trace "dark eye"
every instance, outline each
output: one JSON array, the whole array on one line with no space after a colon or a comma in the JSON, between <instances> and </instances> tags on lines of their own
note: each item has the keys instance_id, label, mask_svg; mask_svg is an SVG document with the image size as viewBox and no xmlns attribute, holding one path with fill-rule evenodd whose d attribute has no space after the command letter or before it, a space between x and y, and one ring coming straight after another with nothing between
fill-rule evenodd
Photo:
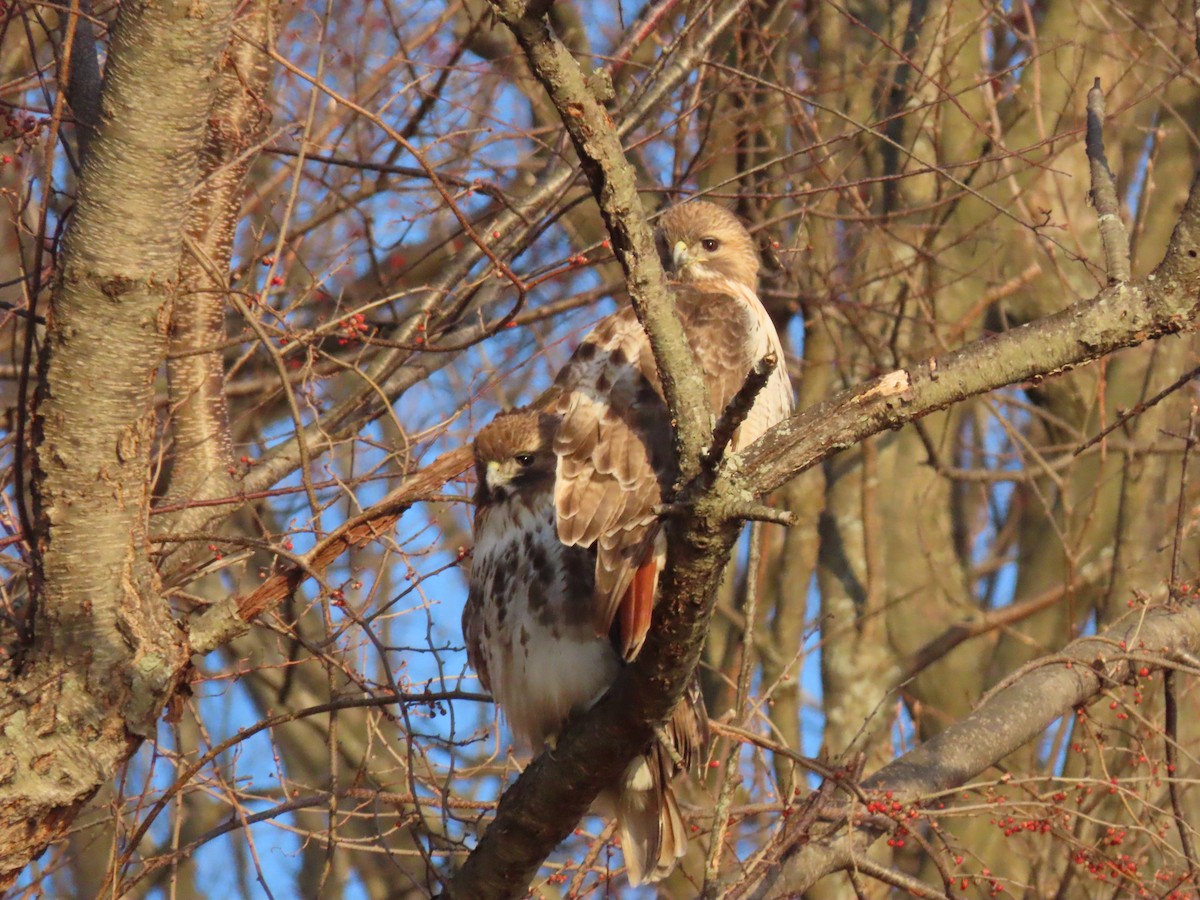
<instances>
[{"instance_id":1,"label":"dark eye","mask_svg":"<svg viewBox=\"0 0 1200 900\"><path fill-rule=\"evenodd\" d=\"M713 253L719 248L720 244L719 240L712 238L705 238L700 241L702 247L706 252Z\"/></svg>"},{"instance_id":2,"label":"dark eye","mask_svg":"<svg viewBox=\"0 0 1200 900\"><path fill-rule=\"evenodd\" d=\"M523 453L514 456L515 461L522 467L530 467L534 462L535 458L533 454Z\"/></svg>"}]
</instances>

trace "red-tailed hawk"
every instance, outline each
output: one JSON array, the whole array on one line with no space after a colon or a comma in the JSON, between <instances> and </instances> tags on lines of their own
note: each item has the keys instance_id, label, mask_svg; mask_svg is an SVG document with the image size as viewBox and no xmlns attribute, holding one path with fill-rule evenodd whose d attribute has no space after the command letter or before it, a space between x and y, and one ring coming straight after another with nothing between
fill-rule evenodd
<instances>
[{"instance_id":1,"label":"red-tailed hawk","mask_svg":"<svg viewBox=\"0 0 1200 900\"><path fill-rule=\"evenodd\" d=\"M598 324L559 374L549 411L504 413L477 435L475 449L478 482L474 554L463 624L470 661L503 710L514 736L532 752L558 735L569 716L590 707L643 645L667 548L653 510L676 479L670 418L647 337L631 309L626 307ZM658 240L683 328L703 370L714 417L724 410L756 361L772 353L780 362L732 440L733 451L744 447L790 413L793 401L779 338L756 293L758 258L749 234L735 216L713 203L694 201L669 209L660 220ZM707 728L698 694L693 690L680 704L664 732L675 753L656 743L630 765L620 785L606 793L617 820L632 883L665 878L686 848L686 837L671 781L698 754Z\"/></svg>"},{"instance_id":2,"label":"red-tailed hawk","mask_svg":"<svg viewBox=\"0 0 1200 900\"><path fill-rule=\"evenodd\" d=\"M601 322L579 347L555 381L561 393L552 408L561 418L553 440L558 463L555 491L559 538L568 546L597 547L595 626L597 634L606 634L619 615L623 656L631 660L640 649L650 624L658 576L666 556L654 509L677 476L671 464L673 434L649 342L631 307L625 308ZM759 260L750 234L731 212L710 202L692 201L668 209L660 219L657 238L665 269L671 274L676 310L705 378L714 417L721 415L755 362L772 353L779 362L730 444L733 451L746 447L792 412L793 397L779 337L756 292Z\"/></svg>"},{"instance_id":3,"label":"red-tailed hawk","mask_svg":"<svg viewBox=\"0 0 1200 900\"><path fill-rule=\"evenodd\" d=\"M596 635L593 610L596 555L594 549L567 546L558 539L554 501L556 458L551 445L558 418L544 412L518 411L502 414L478 433L474 445L477 479L474 549L463 626L469 661L504 713L512 733L524 750L535 753L557 737L569 717L587 710L612 683L623 663L615 636ZM677 708L663 733L672 744L673 754L657 742L630 764L619 785L600 794L597 811L616 817L631 884L665 877L686 849L686 833L672 786L674 776L697 761L707 738L707 725L697 685Z\"/></svg>"}]
</instances>

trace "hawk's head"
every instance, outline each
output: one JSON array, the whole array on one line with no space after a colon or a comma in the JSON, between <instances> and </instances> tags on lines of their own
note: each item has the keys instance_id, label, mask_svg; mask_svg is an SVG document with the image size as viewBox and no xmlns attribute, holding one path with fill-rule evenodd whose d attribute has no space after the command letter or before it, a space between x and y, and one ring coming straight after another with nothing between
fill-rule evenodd
<instances>
[{"instance_id":1,"label":"hawk's head","mask_svg":"<svg viewBox=\"0 0 1200 900\"><path fill-rule=\"evenodd\" d=\"M513 410L498 414L493 421L478 433L473 444L477 479L476 505L502 500L514 494L540 489L552 489L557 459L553 449L553 436L557 420L555 416L534 410Z\"/></svg>"},{"instance_id":2,"label":"hawk's head","mask_svg":"<svg viewBox=\"0 0 1200 900\"><path fill-rule=\"evenodd\" d=\"M759 259L753 240L741 222L732 212L707 201L694 200L669 208L659 219L657 241L664 268L682 282L700 283L720 279L728 279L756 291L759 265Z\"/></svg>"}]
</instances>

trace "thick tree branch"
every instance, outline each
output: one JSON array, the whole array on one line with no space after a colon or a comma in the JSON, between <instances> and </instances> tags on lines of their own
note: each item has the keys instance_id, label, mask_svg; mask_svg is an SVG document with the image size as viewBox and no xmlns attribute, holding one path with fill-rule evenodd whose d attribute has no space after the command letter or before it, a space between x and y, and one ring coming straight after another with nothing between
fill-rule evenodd
<instances>
[{"instance_id":1,"label":"thick tree branch","mask_svg":"<svg viewBox=\"0 0 1200 900\"><path fill-rule=\"evenodd\" d=\"M1058 718L1097 699L1104 689L1129 679L1134 661L1140 669L1148 655L1169 659L1200 652L1200 608L1194 606L1175 610L1162 609L1128 616L1122 623L1097 636L1074 641L1058 655L1031 669L986 699L973 713L863 781L862 790L874 793L889 792L888 796L906 805L919 803L923 797L960 786L1038 736ZM869 823L847 830L843 819L809 835L806 841L785 849L781 859L752 874L747 883L761 882L754 896L768 898L800 895L822 877L845 866L884 832ZM1125 648L1143 648L1129 653Z\"/></svg>"},{"instance_id":2,"label":"thick tree branch","mask_svg":"<svg viewBox=\"0 0 1200 900\"><path fill-rule=\"evenodd\" d=\"M1162 263L1142 281L1112 284L1093 298L1076 303L1055 314L882 377L840 393L825 402L805 410L775 428L744 453L741 469L746 487L760 494L772 491L836 451L852 446L870 435L901 426L967 398L1012 384L1044 378L1141 342L1195 328L1200 311L1200 181L1195 180Z\"/></svg>"}]
</instances>

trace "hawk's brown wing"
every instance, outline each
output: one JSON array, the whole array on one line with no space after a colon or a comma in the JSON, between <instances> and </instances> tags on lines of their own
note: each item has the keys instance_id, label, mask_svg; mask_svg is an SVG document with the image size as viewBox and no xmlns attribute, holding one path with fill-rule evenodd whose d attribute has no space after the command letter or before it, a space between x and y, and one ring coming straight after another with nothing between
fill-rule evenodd
<instances>
[{"instance_id":1,"label":"hawk's brown wing","mask_svg":"<svg viewBox=\"0 0 1200 900\"><path fill-rule=\"evenodd\" d=\"M651 546L658 525L652 511L662 494L662 486L672 480L670 444L673 436L646 335L631 309L626 308L601 322L579 347L556 381L561 391L555 410L562 417L553 446L559 458L555 491L559 538L568 545L597 546L594 624L598 634L607 634L635 571Z\"/></svg>"},{"instance_id":2,"label":"hawk's brown wing","mask_svg":"<svg viewBox=\"0 0 1200 900\"><path fill-rule=\"evenodd\" d=\"M653 509L677 476L671 461L672 430L648 340L632 309L626 308L603 321L581 345L556 380L559 394L554 411L562 417L553 446L559 458L555 494L559 536L565 544L597 547L595 627L606 634L621 609L621 647L627 659L636 653L648 627L662 551L654 546L658 525ZM687 285L674 285L678 313L706 379L712 410L719 414L741 385L753 362L767 350L760 335L757 300L749 291L701 289Z\"/></svg>"}]
</instances>

